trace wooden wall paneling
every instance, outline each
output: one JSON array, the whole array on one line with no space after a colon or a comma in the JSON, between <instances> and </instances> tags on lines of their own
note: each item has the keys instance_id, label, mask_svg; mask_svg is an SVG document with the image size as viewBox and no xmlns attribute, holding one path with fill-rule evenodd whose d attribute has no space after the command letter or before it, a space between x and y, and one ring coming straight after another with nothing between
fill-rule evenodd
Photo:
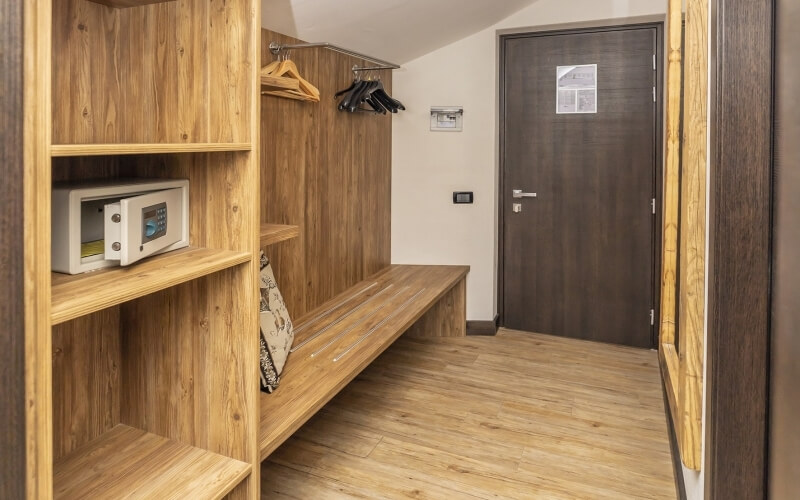
<instances>
[{"instance_id":1,"label":"wooden wall paneling","mask_svg":"<svg viewBox=\"0 0 800 500\"><path fill-rule=\"evenodd\" d=\"M678 406L680 413L679 436L683 462L688 468L699 470L701 465L703 373L705 319L706 173L707 169L708 71L709 67L707 45L709 37L708 0L689 0L687 4L684 88L685 93L683 155L681 182L680 261L679 338L680 373L678 377Z\"/></svg>"},{"instance_id":2,"label":"wooden wall paneling","mask_svg":"<svg viewBox=\"0 0 800 500\"><path fill-rule=\"evenodd\" d=\"M207 376L207 371L203 365L210 334L209 329L208 278L197 280L121 305L121 350L123 359L120 419L122 423L194 446L208 449L209 417L212 409L207 407L208 401L198 401Z\"/></svg>"},{"instance_id":3,"label":"wooden wall paneling","mask_svg":"<svg viewBox=\"0 0 800 500\"><path fill-rule=\"evenodd\" d=\"M115 9L83 0L66 0L55 3L53 51L54 95L59 104L54 111L54 143L59 144L116 143L247 143L252 140L250 127L255 83L251 77L257 49L251 42L255 27L251 21L254 3L250 0L222 2L168 2L123 9Z\"/></svg>"},{"instance_id":4,"label":"wooden wall paneling","mask_svg":"<svg viewBox=\"0 0 800 500\"><path fill-rule=\"evenodd\" d=\"M663 223L662 250L660 326L659 345L664 343L671 344L675 343L675 332L677 303L676 299L678 248L678 234L680 191L680 167L681 139L680 135L682 72L682 33L683 13L682 0L668 0L667 27L667 50L668 60L667 65L666 118L666 138L662 219Z\"/></svg>"},{"instance_id":5,"label":"wooden wall paneling","mask_svg":"<svg viewBox=\"0 0 800 500\"><path fill-rule=\"evenodd\" d=\"M341 162L330 163L330 158L327 154L333 132L329 127L332 122L330 91L330 85L326 85L326 80L331 76L323 72L324 56L320 56L318 49L308 49L304 51L296 51L296 57L305 57L304 67L309 68L305 71L315 79L311 82L321 90L321 103L308 105L314 108L313 126L315 130L317 148L310 154L310 162L306 164L304 221L301 225L301 230L305 231L304 248L306 267L303 293L306 294L306 307L310 309L316 306L320 295L333 296L332 290L335 277L346 263L336 258L340 239L346 231L346 224L342 222L349 216L344 210L346 185L339 183L341 199L335 200L330 199L331 193L327 190L331 178L337 179L341 170ZM337 145L342 153L346 152L350 137L340 137ZM332 211L337 213L337 225L330 227ZM327 266L326 272L319 272L319 267L322 263L333 264ZM307 311L299 310L291 313L297 317L304 315ZM289 114L285 119L292 120L293 115ZM287 133L292 134L296 132L290 128Z\"/></svg>"},{"instance_id":6,"label":"wooden wall paneling","mask_svg":"<svg viewBox=\"0 0 800 500\"><path fill-rule=\"evenodd\" d=\"M277 282L282 284L281 291L291 316L298 317L310 309L308 305L306 270L306 236L312 228L306 225L307 202L306 177L308 169L317 164L316 155L319 133L316 121L321 105L270 97L261 97L259 102L261 109L260 135L261 139L261 221L265 222L296 225L300 227L299 237L267 249L267 256L271 259ZM317 84L316 60L311 50L293 52L292 58L309 81ZM275 58L267 48L271 41L285 43L295 40L273 32L261 30L261 66L268 64Z\"/></svg>"},{"instance_id":7,"label":"wooden wall paneling","mask_svg":"<svg viewBox=\"0 0 800 500\"><path fill-rule=\"evenodd\" d=\"M0 463L0 481L9 500L25 498L26 448L25 429L26 423L24 289L23 272L25 248L24 239L19 236L24 233L24 167L23 122L24 49L23 2L4 2L0 7L0 65L3 69L0 80L0 162L3 166L3 181L0 185L0 280L4 285L0 294L0 447L3 451Z\"/></svg>"},{"instance_id":8,"label":"wooden wall paneling","mask_svg":"<svg viewBox=\"0 0 800 500\"><path fill-rule=\"evenodd\" d=\"M118 11L109 9L99 4L78 0L53 2L52 43L52 69L53 81L52 90L48 89L57 105L53 109L53 143L72 143L113 142L117 134L117 126L112 119L114 112L122 110L121 94L122 86L121 75L113 75L98 89L93 88L93 82L100 81L106 76L106 68L114 68L111 58L113 47L108 43L108 39L114 40L114 30L118 29L119 19ZM110 114L112 121L105 128ZM102 132L102 136L97 133L98 129Z\"/></svg>"},{"instance_id":9,"label":"wooden wall paneling","mask_svg":"<svg viewBox=\"0 0 800 500\"><path fill-rule=\"evenodd\" d=\"M267 249L291 315L298 317L390 263L391 117L365 114L351 114L338 111L332 95L352 83L352 67L364 61L322 49L292 51L291 56L307 79L320 88L322 98L319 104L295 102L270 96L261 97L262 222L300 225L301 237ZM274 59L266 48L271 41L286 43L298 40L262 29L262 65ZM385 87L391 90L391 73L386 71L382 74Z\"/></svg>"},{"instance_id":10,"label":"wooden wall paneling","mask_svg":"<svg viewBox=\"0 0 800 500\"><path fill-rule=\"evenodd\" d=\"M363 246L362 276L369 276L390 264L391 248L391 198L392 118L365 115L364 119L366 127L365 136L367 138L364 171L359 177L365 188L358 193L358 197L364 201L360 204L362 217L360 228L372 228L372 230L360 230L360 241ZM392 88L392 73L389 69L378 72L387 91L391 96ZM349 85L352 75L344 82ZM402 96L396 97L402 101Z\"/></svg>"},{"instance_id":11,"label":"wooden wall paneling","mask_svg":"<svg viewBox=\"0 0 800 500\"><path fill-rule=\"evenodd\" d=\"M49 294L50 288L50 190L41 188L50 185L51 169L49 151L52 130L51 113L51 30L52 2L24 0L24 77L23 96L24 120L23 137L24 227L25 381L26 415L25 425L26 457L25 492L28 499L50 498L52 490L52 430L51 339Z\"/></svg>"},{"instance_id":12,"label":"wooden wall paneling","mask_svg":"<svg viewBox=\"0 0 800 500\"><path fill-rule=\"evenodd\" d=\"M419 319L414 324L404 335L420 338L443 337L466 337L466 279L464 278L457 283Z\"/></svg>"},{"instance_id":13,"label":"wooden wall paneling","mask_svg":"<svg viewBox=\"0 0 800 500\"><path fill-rule=\"evenodd\" d=\"M776 9L772 1L716 0L712 4L711 24L714 31L711 37L712 70L711 121L710 219L708 312L707 423L705 450L705 498L713 500L736 498L759 499L767 496L769 364L772 245L773 135L774 74L781 69L774 66L774 22L786 12Z\"/></svg>"},{"instance_id":14,"label":"wooden wall paneling","mask_svg":"<svg viewBox=\"0 0 800 500\"><path fill-rule=\"evenodd\" d=\"M119 307L114 307L53 327L53 460L58 460L83 445L105 433L120 422L121 363L119 325Z\"/></svg>"},{"instance_id":15,"label":"wooden wall paneling","mask_svg":"<svg viewBox=\"0 0 800 500\"><path fill-rule=\"evenodd\" d=\"M181 9L178 18L178 57L177 80L178 88L184 90L178 93L177 104L180 111L178 127L179 135L179 142L190 142L211 141L209 132L211 127L208 116L197 103L210 103L210 87L207 75L210 70L209 62L206 57L208 49L208 39L205 25L194 23L191 19L206 19L211 2L196 2L182 2Z\"/></svg>"},{"instance_id":16,"label":"wooden wall paneling","mask_svg":"<svg viewBox=\"0 0 800 500\"><path fill-rule=\"evenodd\" d=\"M255 26L251 21L254 13L253 0L230 0L226 2L209 2L210 7L208 24L209 28L207 52L209 87L216 97L209 100L208 118L210 123L210 142L250 142L251 120L255 118L251 109L256 93L251 91L254 86L260 89L259 79L254 78L253 67L257 60L253 52L256 48L250 41L252 36L258 36Z\"/></svg>"}]
</instances>

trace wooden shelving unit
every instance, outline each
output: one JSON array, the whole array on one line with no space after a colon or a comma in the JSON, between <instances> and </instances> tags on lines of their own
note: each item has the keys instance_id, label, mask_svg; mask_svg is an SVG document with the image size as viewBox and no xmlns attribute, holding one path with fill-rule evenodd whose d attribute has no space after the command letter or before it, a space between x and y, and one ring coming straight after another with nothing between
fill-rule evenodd
<instances>
[{"instance_id":1,"label":"wooden shelving unit","mask_svg":"<svg viewBox=\"0 0 800 500\"><path fill-rule=\"evenodd\" d=\"M260 243L263 248L277 243L295 238L299 236L300 230L299 226L292 225L272 224L262 224L260 232Z\"/></svg>"},{"instance_id":2,"label":"wooden shelving unit","mask_svg":"<svg viewBox=\"0 0 800 500\"><path fill-rule=\"evenodd\" d=\"M89 498L114 498L205 499L215 500L223 497L252 472L250 465L245 463L120 424L104 434L54 464L55 499Z\"/></svg>"},{"instance_id":3,"label":"wooden shelving unit","mask_svg":"<svg viewBox=\"0 0 800 500\"><path fill-rule=\"evenodd\" d=\"M259 424L258 253L260 242L260 0L193 1L129 0L33 0L25 2L25 89L25 145L26 373L30 373L26 419L28 475L25 479L28 498L196 498L258 500L260 491L257 433ZM130 266L71 276L51 272L51 183L123 178L188 179L190 187L188 248L146 259Z\"/></svg>"},{"instance_id":4,"label":"wooden shelving unit","mask_svg":"<svg viewBox=\"0 0 800 500\"><path fill-rule=\"evenodd\" d=\"M190 143L186 144L179 143L175 144L81 144L55 145L51 146L51 156L58 157L98 156L179 153L247 151L252 150L252 144L248 143Z\"/></svg>"},{"instance_id":5,"label":"wooden shelving unit","mask_svg":"<svg viewBox=\"0 0 800 500\"><path fill-rule=\"evenodd\" d=\"M250 261L253 254L243 252L216 250L190 247L151 258L130 267L116 267L79 275L52 273L52 293L51 322L55 325L192 280Z\"/></svg>"}]
</instances>

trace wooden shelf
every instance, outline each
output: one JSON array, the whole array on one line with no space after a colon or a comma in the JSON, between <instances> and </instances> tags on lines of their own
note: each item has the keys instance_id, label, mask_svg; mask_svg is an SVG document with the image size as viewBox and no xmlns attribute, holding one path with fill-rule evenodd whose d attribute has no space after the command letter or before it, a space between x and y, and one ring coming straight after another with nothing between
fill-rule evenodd
<instances>
[{"instance_id":1,"label":"wooden shelf","mask_svg":"<svg viewBox=\"0 0 800 500\"><path fill-rule=\"evenodd\" d=\"M58 324L131 300L250 261L252 257L250 253L190 247L154 257L128 267L115 267L78 275L69 275L58 273L52 273L52 307L51 316L52 324Z\"/></svg>"},{"instance_id":2,"label":"wooden shelf","mask_svg":"<svg viewBox=\"0 0 800 500\"><path fill-rule=\"evenodd\" d=\"M262 247L272 245L279 242L288 240L299 236L300 231L299 226L275 224L262 224L260 241Z\"/></svg>"},{"instance_id":3,"label":"wooden shelf","mask_svg":"<svg viewBox=\"0 0 800 500\"><path fill-rule=\"evenodd\" d=\"M252 143L180 143L158 144L146 144L80 144L52 145L50 149L52 157L96 156L111 155L154 154L177 153L216 152L239 151L252 151Z\"/></svg>"},{"instance_id":4,"label":"wooden shelf","mask_svg":"<svg viewBox=\"0 0 800 500\"><path fill-rule=\"evenodd\" d=\"M217 499L222 498L251 473L251 465L207 451L123 425L117 426L54 464L53 487L54 498L104 498Z\"/></svg>"},{"instance_id":5,"label":"wooden shelf","mask_svg":"<svg viewBox=\"0 0 800 500\"><path fill-rule=\"evenodd\" d=\"M175 1L177 0L90 0L90 1L112 7L119 8L126 8L158 3L166 3Z\"/></svg>"}]
</instances>

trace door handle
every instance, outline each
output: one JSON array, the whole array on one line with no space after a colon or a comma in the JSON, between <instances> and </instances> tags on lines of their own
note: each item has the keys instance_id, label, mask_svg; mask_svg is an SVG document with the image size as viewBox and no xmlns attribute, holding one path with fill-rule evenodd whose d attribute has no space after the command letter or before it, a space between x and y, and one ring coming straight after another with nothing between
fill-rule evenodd
<instances>
[{"instance_id":1,"label":"door handle","mask_svg":"<svg viewBox=\"0 0 800 500\"><path fill-rule=\"evenodd\" d=\"M537 193L526 193L521 190L517 189L513 189L515 190L512 190L512 197L515 198L535 198L537 197Z\"/></svg>"}]
</instances>

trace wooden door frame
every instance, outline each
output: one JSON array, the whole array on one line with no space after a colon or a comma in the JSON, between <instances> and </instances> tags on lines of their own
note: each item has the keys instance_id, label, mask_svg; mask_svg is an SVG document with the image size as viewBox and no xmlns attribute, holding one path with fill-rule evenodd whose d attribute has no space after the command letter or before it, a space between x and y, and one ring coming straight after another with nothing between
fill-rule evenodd
<instances>
[{"instance_id":1,"label":"wooden door frame","mask_svg":"<svg viewBox=\"0 0 800 500\"><path fill-rule=\"evenodd\" d=\"M499 173L496 192L498 213L496 287L499 326L505 326L504 267L504 251L505 207L503 196L505 189L505 69L505 42L511 39L573 34L617 31L652 28L656 30L656 57L664 57L664 17L649 17L602 21L595 23L553 26L544 26L537 29L511 30L499 33L498 40L498 165ZM660 275L662 235L659 229L662 224L662 210L658 209L661 205L663 189L663 166L664 68L663 64L656 64L656 88L658 105L656 111L655 150L654 167L655 171L653 191L655 195L657 208L654 223L653 273L652 277L654 318L659 318L660 298ZM654 349L657 345L657 329L655 324L651 330L651 345Z\"/></svg>"},{"instance_id":2,"label":"wooden door frame","mask_svg":"<svg viewBox=\"0 0 800 500\"><path fill-rule=\"evenodd\" d=\"M0 387L0 449L3 457L0 475L4 498L25 499L26 469L25 341L23 271L24 267L23 177L23 82L24 78L23 37L23 2L3 2L0 6L0 67L4 68L0 75L0 144L0 163L3 169L3 180L0 184L0 282L4 283L0 291Z\"/></svg>"},{"instance_id":3,"label":"wooden door frame","mask_svg":"<svg viewBox=\"0 0 800 500\"><path fill-rule=\"evenodd\" d=\"M709 239L708 256L707 383L705 437L705 492L708 499L765 498L767 494L768 400L771 276L773 135L774 7L772 0L711 0L710 157Z\"/></svg>"}]
</instances>

